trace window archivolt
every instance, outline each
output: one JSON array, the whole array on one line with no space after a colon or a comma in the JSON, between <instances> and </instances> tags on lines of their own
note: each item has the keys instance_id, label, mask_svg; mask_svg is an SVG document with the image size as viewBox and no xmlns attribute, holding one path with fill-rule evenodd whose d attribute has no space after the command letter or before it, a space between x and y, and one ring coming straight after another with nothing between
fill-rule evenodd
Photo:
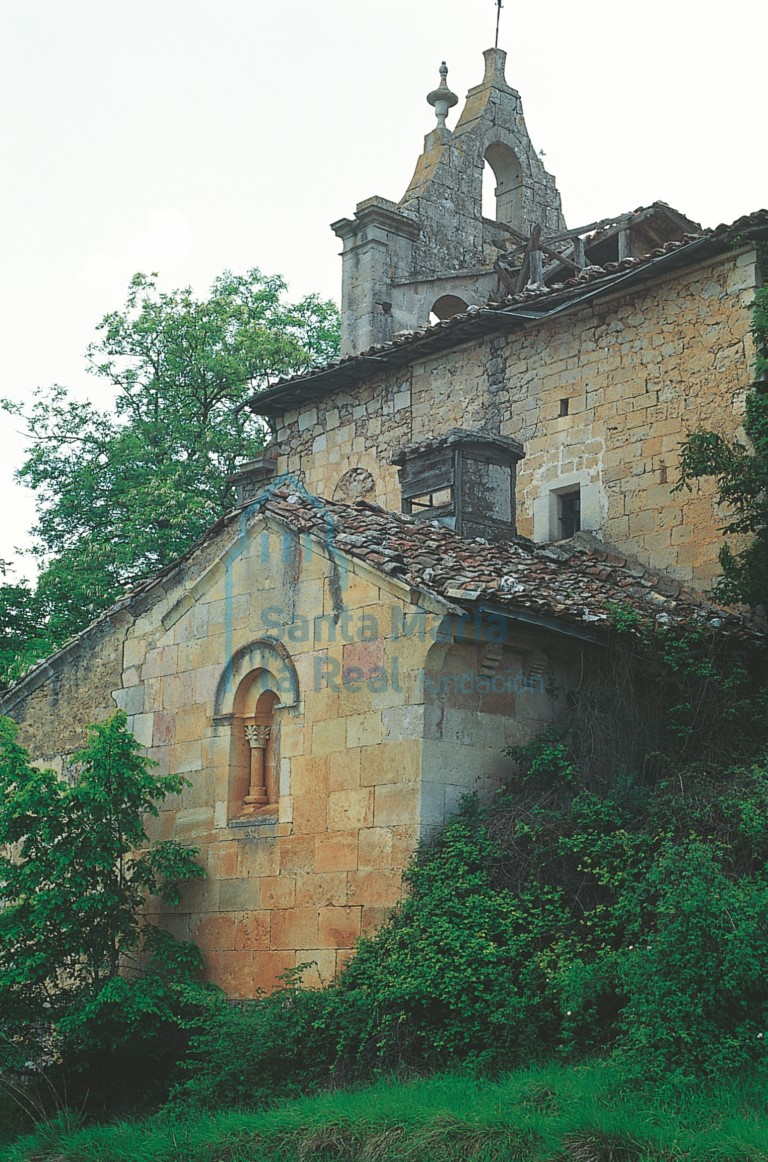
<instances>
[{"instance_id":1,"label":"window archivolt","mask_svg":"<svg viewBox=\"0 0 768 1162\"><path fill-rule=\"evenodd\" d=\"M227 820L240 823L276 818L280 789L280 720L284 711L299 704L298 676L288 652L281 642L271 639L259 639L243 647L234 654L219 679L214 701L214 732L223 742L228 735L228 766L226 784Z\"/></svg>"}]
</instances>

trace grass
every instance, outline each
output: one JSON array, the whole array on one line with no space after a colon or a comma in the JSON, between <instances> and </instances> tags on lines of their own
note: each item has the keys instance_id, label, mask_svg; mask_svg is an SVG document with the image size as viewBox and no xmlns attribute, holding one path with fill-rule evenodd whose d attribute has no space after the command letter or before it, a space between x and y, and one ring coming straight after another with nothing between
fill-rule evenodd
<instances>
[{"instance_id":1,"label":"grass","mask_svg":"<svg viewBox=\"0 0 768 1162\"><path fill-rule=\"evenodd\" d=\"M387 1081L287 1103L268 1111L162 1112L144 1121L70 1129L61 1118L10 1146L0 1147L0 1162L331 1162L552 1162L678 1162L743 1162L768 1159L768 1086L762 1073L711 1088L681 1083L645 1090L625 1081L615 1065L595 1062L582 1067L551 1066L518 1071L494 1083L454 1073L406 1082Z\"/></svg>"}]
</instances>

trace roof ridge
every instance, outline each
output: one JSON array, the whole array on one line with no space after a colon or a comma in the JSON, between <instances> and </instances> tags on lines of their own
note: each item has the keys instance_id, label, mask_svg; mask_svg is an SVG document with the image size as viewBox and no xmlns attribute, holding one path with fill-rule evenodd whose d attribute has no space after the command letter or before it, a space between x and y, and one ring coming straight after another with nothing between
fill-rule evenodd
<instances>
[{"instance_id":1,"label":"roof ridge","mask_svg":"<svg viewBox=\"0 0 768 1162\"><path fill-rule=\"evenodd\" d=\"M747 230L768 230L768 209L760 209L726 224L683 235L682 239L667 241L641 257L630 257L601 266L591 265L584 268L578 274L548 286L530 284L518 293L500 298L491 297L482 306L474 305L446 320L398 334L386 343L372 346L362 351L338 357L323 365L316 365L289 376L281 377L246 402L258 414L270 415L280 411L280 397L317 380L358 371L367 377L367 366L384 365L420 344L435 341L453 331L468 332L490 330L515 317L513 307L537 306L566 296L559 309L578 304L581 296L574 294L570 300L568 295L592 285L590 296L604 290L608 293L616 283L634 275L640 276L658 263L674 255L683 257L710 242L718 252L725 250ZM527 326L538 317L546 318L546 311L540 310L520 316ZM593 286L602 282L605 286Z\"/></svg>"}]
</instances>

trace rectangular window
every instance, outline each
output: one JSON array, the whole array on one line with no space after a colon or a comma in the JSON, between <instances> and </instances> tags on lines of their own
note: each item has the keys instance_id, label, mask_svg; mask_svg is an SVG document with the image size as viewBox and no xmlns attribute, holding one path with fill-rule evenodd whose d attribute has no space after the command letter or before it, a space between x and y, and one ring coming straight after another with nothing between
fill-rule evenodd
<instances>
[{"instance_id":1,"label":"rectangular window","mask_svg":"<svg viewBox=\"0 0 768 1162\"><path fill-rule=\"evenodd\" d=\"M449 486L438 490L410 498L411 514L416 510L423 510L437 507L440 508L453 504L453 488Z\"/></svg>"},{"instance_id":2,"label":"rectangular window","mask_svg":"<svg viewBox=\"0 0 768 1162\"><path fill-rule=\"evenodd\" d=\"M558 539L568 539L581 529L580 489L577 488L557 495Z\"/></svg>"}]
</instances>

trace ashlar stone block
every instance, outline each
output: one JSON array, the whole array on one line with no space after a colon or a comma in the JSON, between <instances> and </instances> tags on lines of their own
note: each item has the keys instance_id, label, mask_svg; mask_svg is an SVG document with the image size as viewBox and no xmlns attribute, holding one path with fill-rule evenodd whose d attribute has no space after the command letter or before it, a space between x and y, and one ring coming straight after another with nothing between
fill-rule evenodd
<instances>
[{"instance_id":1,"label":"ashlar stone block","mask_svg":"<svg viewBox=\"0 0 768 1162\"><path fill-rule=\"evenodd\" d=\"M320 948L351 948L360 935L361 927L361 907L352 906L322 908L319 913L319 938L317 943Z\"/></svg>"},{"instance_id":2,"label":"ashlar stone block","mask_svg":"<svg viewBox=\"0 0 768 1162\"><path fill-rule=\"evenodd\" d=\"M373 792L370 788L359 790L346 790L329 793L327 815L329 831L346 831L358 828L366 828L371 826L373 822Z\"/></svg>"},{"instance_id":3,"label":"ashlar stone block","mask_svg":"<svg viewBox=\"0 0 768 1162\"><path fill-rule=\"evenodd\" d=\"M358 830L331 832L315 835L315 871L320 872L353 870L357 868L358 857Z\"/></svg>"},{"instance_id":4,"label":"ashlar stone block","mask_svg":"<svg viewBox=\"0 0 768 1162\"><path fill-rule=\"evenodd\" d=\"M292 949L323 946L322 941L318 941L318 907L295 907L286 909L272 911L270 918L270 944L273 949Z\"/></svg>"}]
</instances>

